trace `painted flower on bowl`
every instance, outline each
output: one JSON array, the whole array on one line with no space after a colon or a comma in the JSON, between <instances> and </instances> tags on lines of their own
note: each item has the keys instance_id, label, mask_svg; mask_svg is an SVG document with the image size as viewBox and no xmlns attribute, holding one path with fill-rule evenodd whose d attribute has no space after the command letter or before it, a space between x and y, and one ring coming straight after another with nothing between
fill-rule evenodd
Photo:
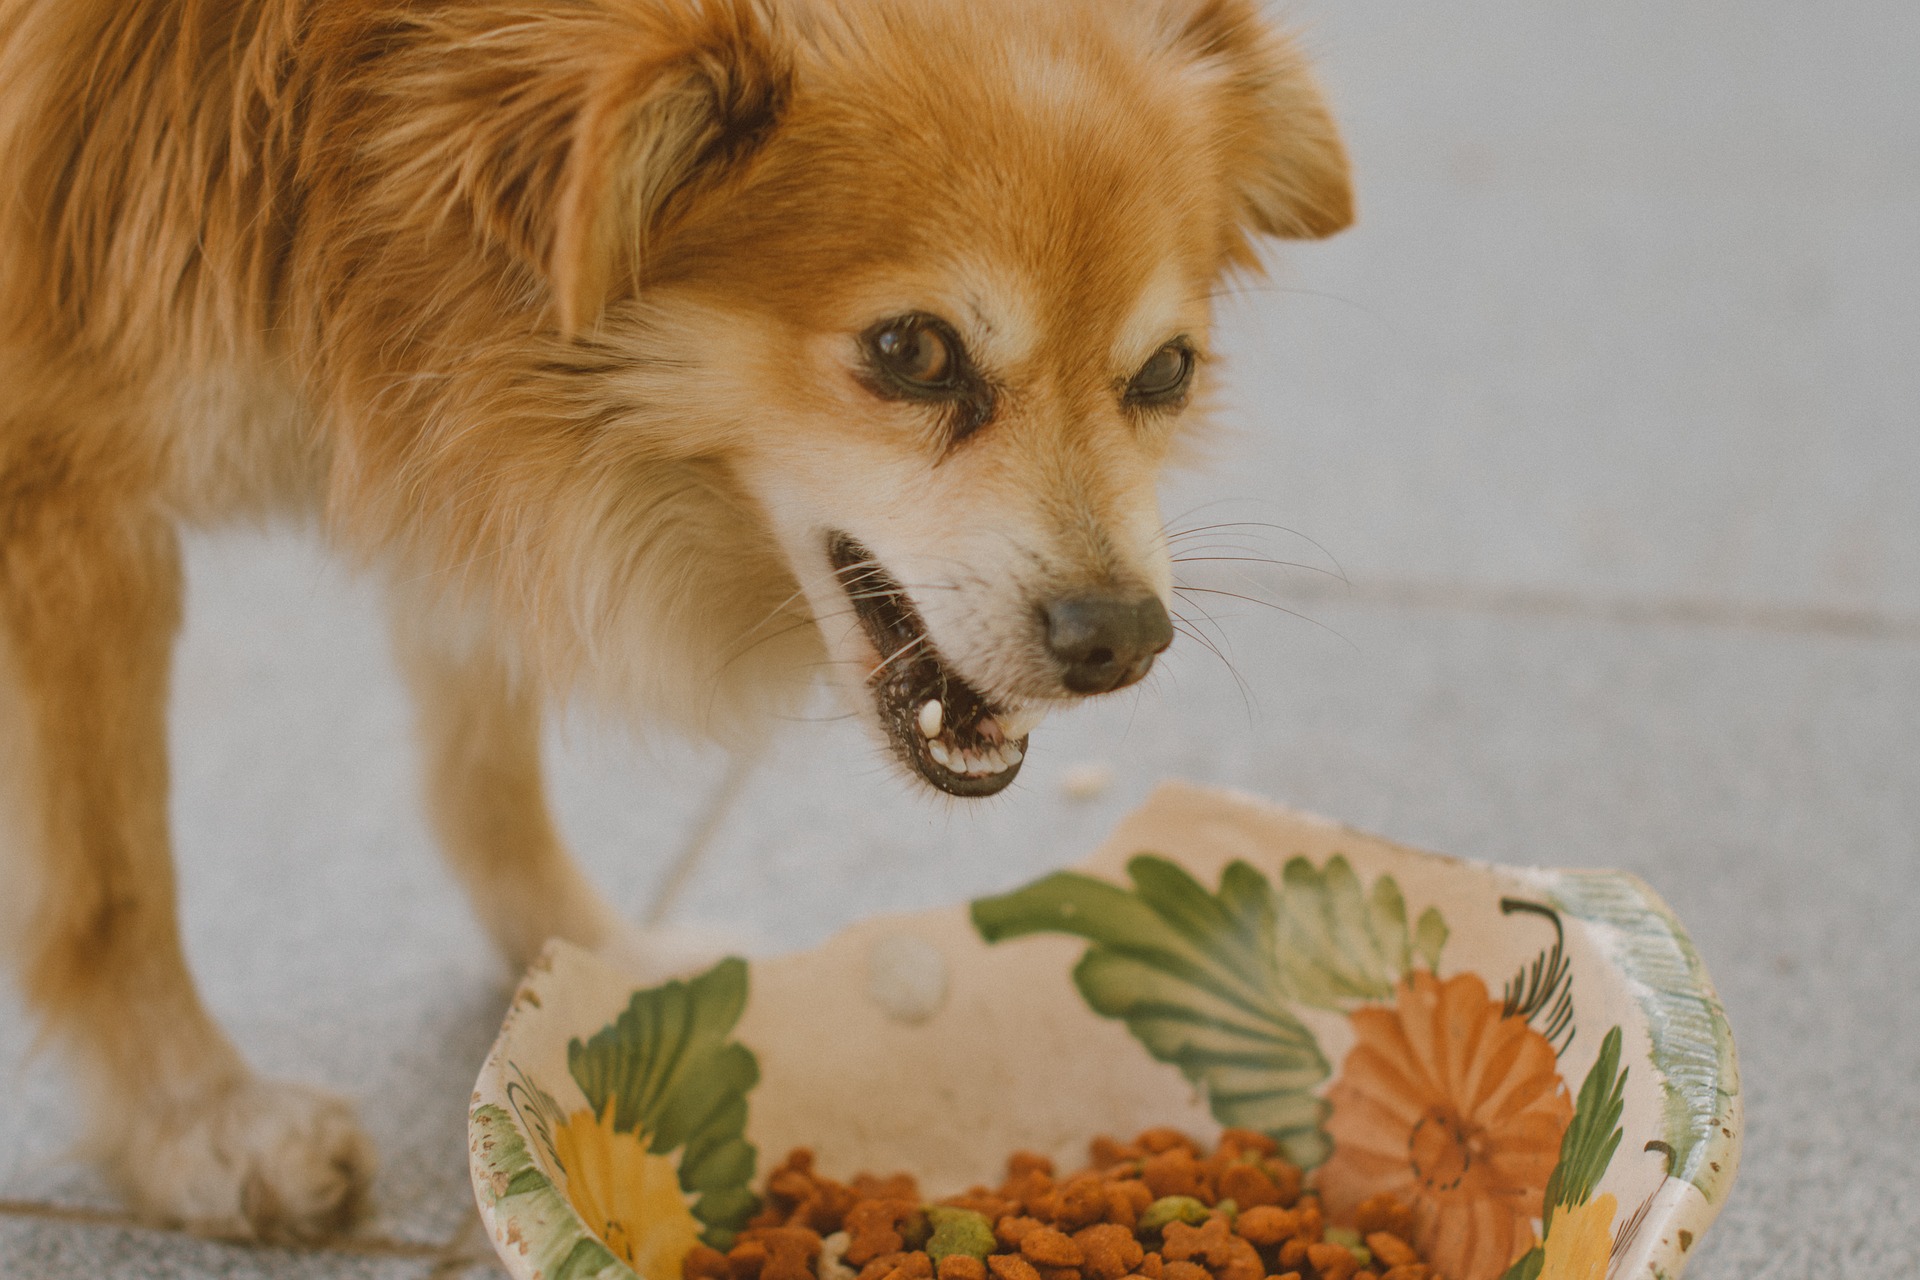
<instances>
[{"instance_id":1,"label":"painted flower on bowl","mask_svg":"<svg viewBox=\"0 0 1920 1280\"><path fill-rule=\"evenodd\" d=\"M1564 1211L1557 1215L1543 1251L1543 1265L1536 1280L1605 1280L1610 1265L1613 1242L1613 1221L1617 1207L1616 1197L1609 1193L1602 1193L1584 1204Z\"/></svg>"},{"instance_id":2,"label":"painted flower on bowl","mask_svg":"<svg viewBox=\"0 0 1920 1280\"><path fill-rule=\"evenodd\" d=\"M681 1188L676 1160L649 1152L646 1135L614 1128L614 1105L610 1103L601 1117L582 1107L552 1132L555 1156L564 1174L564 1192L585 1224L644 1280L680 1280L682 1258L700 1239L701 1229Z\"/></svg>"},{"instance_id":3,"label":"painted flower on bowl","mask_svg":"<svg viewBox=\"0 0 1920 1280\"><path fill-rule=\"evenodd\" d=\"M1446 979L1417 969L1405 975L1392 1005L1361 1007L1349 1016L1357 1039L1327 1097L1333 1109L1326 1125L1334 1152L1317 1174L1320 1189L1335 1220L1347 1217L1362 1200L1387 1192L1412 1205L1420 1249L1453 1280L1494 1280L1534 1245L1533 1220L1537 1218L1573 1109L1550 1042L1524 1020L1510 1015L1477 975L1465 972Z\"/></svg>"}]
</instances>

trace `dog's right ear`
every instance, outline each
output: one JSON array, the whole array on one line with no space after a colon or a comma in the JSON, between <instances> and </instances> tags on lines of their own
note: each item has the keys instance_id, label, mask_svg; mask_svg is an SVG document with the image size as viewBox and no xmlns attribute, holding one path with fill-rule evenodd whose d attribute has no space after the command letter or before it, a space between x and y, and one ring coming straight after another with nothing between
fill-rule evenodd
<instances>
[{"instance_id":1,"label":"dog's right ear","mask_svg":"<svg viewBox=\"0 0 1920 1280\"><path fill-rule=\"evenodd\" d=\"M791 55L768 10L754 0L529 0L504 17L484 6L450 6L415 19L419 41L408 51L410 90L401 101L415 111L412 160L435 168L430 179L443 205L465 205L483 237L503 245L544 281L556 326L569 336L590 328L621 287L644 276L650 248L688 198L724 177L763 141L782 111L791 81Z\"/></svg>"},{"instance_id":2,"label":"dog's right ear","mask_svg":"<svg viewBox=\"0 0 1920 1280\"><path fill-rule=\"evenodd\" d=\"M1203 80L1212 101L1223 170L1233 190L1234 226L1228 257L1245 265L1254 260L1245 238L1247 232L1290 238L1321 238L1345 229L1355 217L1348 159L1335 122L1316 81L1295 43L1268 23L1255 0L1150 0L1166 41Z\"/></svg>"}]
</instances>

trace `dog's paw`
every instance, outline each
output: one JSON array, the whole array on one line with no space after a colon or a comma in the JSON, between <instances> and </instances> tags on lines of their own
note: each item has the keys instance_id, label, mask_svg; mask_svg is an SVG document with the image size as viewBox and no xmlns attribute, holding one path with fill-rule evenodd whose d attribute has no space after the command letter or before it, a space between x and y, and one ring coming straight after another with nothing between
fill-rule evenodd
<instances>
[{"instance_id":1,"label":"dog's paw","mask_svg":"<svg viewBox=\"0 0 1920 1280\"><path fill-rule=\"evenodd\" d=\"M752 956L765 950L748 931L713 925L685 924L642 928L625 927L595 951L599 957L634 980L649 984L694 974L731 955Z\"/></svg>"},{"instance_id":2,"label":"dog's paw","mask_svg":"<svg viewBox=\"0 0 1920 1280\"><path fill-rule=\"evenodd\" d=\"M346 1231L364 1206L374 1169L374 1152L348 1102L326 1092L293 1083L247 1080L194 1107L129 1115L114 1141L113 1168L140 1210L156 1219L209 1235L274 1241L307 1241Z\"/></svg>"}]
</instances>

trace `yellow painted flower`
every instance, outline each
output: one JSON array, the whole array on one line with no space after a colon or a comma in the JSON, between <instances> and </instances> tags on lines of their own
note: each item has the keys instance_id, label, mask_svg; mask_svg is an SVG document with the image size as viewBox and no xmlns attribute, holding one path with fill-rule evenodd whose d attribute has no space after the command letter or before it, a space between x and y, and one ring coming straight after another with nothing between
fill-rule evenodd
<instances>
[{"instance_id":1,"label":"yellow painted flower","mask_svg":"<svg viewBox=\"0 0 1920 1280\"><path fill-rule=\"evenodd\" d=\"M699 1227L680 1188L675 1162L667 1156L648 1153L643 1135L614 1130L612 1123L613 1102L600 1118L584 1108L573 1113L553 1134L555 1155L564 1173L568 1199L588 1227L644 1280L680 1280L682 1261L698 1240Z\"/></svg>"},{"instance_id":2,"label":"yellow painted flower","mask_svg":"<svg viewBox=\"0 0 1920 1280\"><path fill-rule=\"evenodd\" d=\"M1559 1210L1555 1213L1544 1247L1544 1263L1537 1280L1605 1280L1610 1258L1612 1225L1618 1202L1612 1194L1600 1194L1581 1206Z\"/></svg>"}]
</instances>

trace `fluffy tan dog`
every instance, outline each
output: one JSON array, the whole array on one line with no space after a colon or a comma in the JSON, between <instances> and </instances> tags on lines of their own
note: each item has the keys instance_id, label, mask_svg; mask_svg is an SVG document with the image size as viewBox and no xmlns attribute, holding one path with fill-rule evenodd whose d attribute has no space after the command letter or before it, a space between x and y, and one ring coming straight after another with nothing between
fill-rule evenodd
<instances>
[{"instance_id":1,"label":"fluffy tan dog","mask_svg":"<svg viewBox=\"0 0 1920 1280\"><path fill-rule=\"evenodd\" d=\"M542 700L578 689L696 732L743 732L825 669L913 777L955 795L991 794L1010 781L1046 708L1138 680L1168 640L1169 565L1154 480L1206 383L1209 300L1227 269L1254 266L1253 236L1326 236L1351 219L1345 160L1334 126L1294 49L1237 0L0 0L0 798L6 801L6 930L30 1001L90 1084L101 1154L135 1203L156 1218L223 1233L303 1237L347 1223L370 1177L371 1155L348 1106L326 1093L255 1077L199 1001L178 943L170 865L164 715L181 598L180 526L309 513L332 542L391 584L399 648L422 709L430 805L449 859L501 949L519 963L552 934L600 948L637 945L563 851L543 801L536 740Z\"/></svg>"}]
</instances>

